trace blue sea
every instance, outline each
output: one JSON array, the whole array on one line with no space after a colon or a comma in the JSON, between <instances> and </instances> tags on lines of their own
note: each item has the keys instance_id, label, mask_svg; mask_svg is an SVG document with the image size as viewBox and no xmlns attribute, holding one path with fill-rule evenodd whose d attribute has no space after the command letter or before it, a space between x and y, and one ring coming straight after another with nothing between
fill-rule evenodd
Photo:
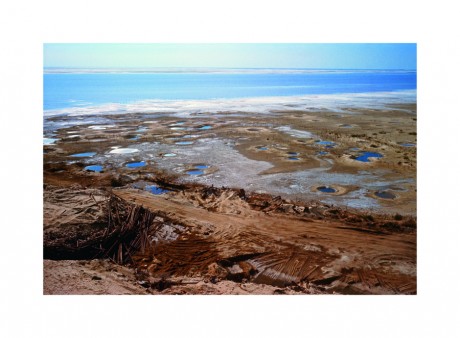
<instances>
[{"instance_id":1,"label":"blue sea","mask_svg":"<svg viewBox=\"0 0 460 338\"><path fill-rule=\"evenodd\" d=\"M329 70L325 71L303 70L250 70L238 71L226 70L218 72L209 71L179 72L91 72L56 72L45 70L44 77L44 111L64 111L69 108L74 109L101 106L109 104L127 105L150 101L167 103L194 100L229 100L255 98L283 98L322 95L342 94L416 92L416 71L405 71L397 70L380 71Z\"/></svg>"}]
</instances>

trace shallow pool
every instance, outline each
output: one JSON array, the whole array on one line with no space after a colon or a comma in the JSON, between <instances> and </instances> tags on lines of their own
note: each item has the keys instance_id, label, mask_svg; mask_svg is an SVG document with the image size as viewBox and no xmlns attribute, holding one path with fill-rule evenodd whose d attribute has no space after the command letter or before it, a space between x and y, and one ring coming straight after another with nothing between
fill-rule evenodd
<instances>
[{"instance_id":1,"label":"shallow pool","mask_svg":"<svg viewBox=\"0 0 460 338\"><path fill-rule=\"evenodd\" d=\"M200 170L190 170L186 172L189 175L203 175L204 173L204 171Z\"/></svg>"},{"instance_id":2,"label":"shallow pool","mask_svg":"<svg viewBox=\"0 0 460 338\"><path fill-rule=\"evenodd\" d=\"M387 191L379 191L375 192L375 195L381 198L386 199L395 199L396 197L397 196L392 193Z\"/></svg>"},{"instance_id":3,"label":"shallow pool","mask_svg":"<svg viewBox=\"0 0 460 338\"><path fill-rule=\"evenodd\" d=\"M317 190L325 193L336 193L334 192L338 191L333 188L328 186L321 186L317 188Z\"/></svg>"},{"instance_id":4,"label":"shallow pool","mask_svg":"<svg viewBox=\"0 0 460 338\"><path fill-rule=\"evenodd\" d=\"M163 189L155 185L148 185L150 186L146 186L145 189L153 194L158 195L166 193L170 191L171 190Z\"/></svg>"},{"instance_id":5,"label":"shallow pool","mask_svg":"<svg viewBox=\"0 0 460 338\"><path fill-rule=\"evenodd\" d=\"M210 125L205 125L198 128L200 130L208 130L212 128L212 126Z\"/></svg>"},{"instance_id":6,"label":"shallow pool","mask_svg":"<svg viewBox=\"0 0 460 338\"><path fill-rule=\"evenodd\" d=\"M194 143L193 141L178 141L180 142L176 142L175 144L180 145L190 145Z\"/></svg>"},{"instance_id":7,"label":"shallow pool","mask_svg":"<svg viewBox=\"0 0 460 338\"><path fill-rule=\"evenodd\" d=\"M381 158L384 156L379 153L373 152L364 152L359 156L354 159L357 161L366 162L370 162L369 159L370 158L372 157L377 158Z\"/></svg>"},{"instance_id":8,"label":"shallow pool","mask_svg":"<svg viewBox=\"0 0 460 338\"><path fill-rule=\"evenodd\" d=\"M95 155L97 153L95 152L87 152L83 153L79 153L70 155L72 157L91 157Z\"/></svg>"},{"instance_id":9,"label":"shallow pool","mask_svg":"<svg viewBox=\"0 0 460 338\"><path fill-rule=\"evenodd\" d=\"M103 166L99 165L89 165L91 166L87 166L84 168L86 171L99 172L103 171Z\"/></svg>"},{"instance_id":10,"label":"shallow pool","mask_svg":"<svg viewBox=\"0 0 460 338\"><path fill-rule=\"evenodd\" d=\"M146 165L146 162L144 161L141 161L137 162L131 162L126 164L125 166L129 168L137 168L142 167Z\"/></svg>"},{"instance_id":11,"label":"shallow pool","mask_svg":"<svg viewBox=\"0 0 460 338\"><path fill-rule=\"evenodd\" d=\"M210 167L207 165L202 164L194 166L194 168L199 169L207 169Z\"/></svg>"}]
</instances>

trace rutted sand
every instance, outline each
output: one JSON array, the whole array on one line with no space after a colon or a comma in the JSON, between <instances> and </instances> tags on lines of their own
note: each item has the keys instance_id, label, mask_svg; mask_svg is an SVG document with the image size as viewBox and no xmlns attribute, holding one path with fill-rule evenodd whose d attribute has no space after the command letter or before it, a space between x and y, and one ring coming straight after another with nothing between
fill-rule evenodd
<instances>
[{"instance_id":1,"label":"rutted sand","mask_svg":"<svg viewBox=\"0 0 460 338\"><path fill-rule=\"evenodd\" d=\"M300 293L412 294L416 292L416 241L415 222L402 216L398 221L388 217L361 214L317 204L299 205L266 195L248 194L241 190L200 187L184 187L179 191L158 195L136 189L114 189L113 194L127 205L141 206L156 215L148 233L148 244L145 250L133 253L130 265L132 274L123 279L118 278L117 266L107 261L98 261L61 263L45 262L45 293L153 293L211 293L242 294L249 292L257 294ZM62 223L53 227L45 226L45 255L50 255L54 249L65 255L59 246L73 246L72 256L78 257L78 247L94 234L104 234L103 219L108 224L110 218L107 214L101 218L99 210L108 210L108 198L98 200L96 207L87 211L86 225L78 224L79 230L75 233L76 225ZM45 202L45 209L68 210L69 215L76 214L95 193L92 189L55 189L48 186ZM88 196L71 205L68 196ZM46 213L45 224L53 223L53 213ZM66 286L62 288L60 280L65 280ZM77 266L88 264L88 269ZM56 202L56 196L64 197ZM98 196L108 196L101 192ZM74 222L72 217L66 221Z\"/></svg>"}]
</instances>

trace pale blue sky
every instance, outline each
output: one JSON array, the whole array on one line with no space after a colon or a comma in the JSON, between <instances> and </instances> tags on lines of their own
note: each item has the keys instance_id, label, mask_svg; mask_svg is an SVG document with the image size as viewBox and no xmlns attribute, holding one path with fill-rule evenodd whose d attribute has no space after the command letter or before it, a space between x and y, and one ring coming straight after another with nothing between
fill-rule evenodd
<instances>
[{"instance_id":1,"label":"pale blue sky","mask_svg":"<svg viewBox=\"0 0 460 338\"><path fill-rule=\"evenodd\" d=\"M86 44L60 44L44 44L44 67L95 68L106 68L192 67L251 68L304 68L339 69L416 69L416 44L411 43L407 44L347 44L343 43L335 44L185 44L98 44L94 43Z\"/></svg>"}]
</instances>

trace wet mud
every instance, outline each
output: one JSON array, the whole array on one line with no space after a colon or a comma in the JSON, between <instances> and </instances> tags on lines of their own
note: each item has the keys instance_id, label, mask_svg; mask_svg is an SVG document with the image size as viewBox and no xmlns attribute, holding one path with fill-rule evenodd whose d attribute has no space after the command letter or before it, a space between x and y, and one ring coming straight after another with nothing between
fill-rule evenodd
<instances>
[{"instance_id":1,"label":"wet mud","mask_svg":"<svg viewBox=\"0 0 460 338\"><path fill-rule=\"evenodd\" d=\"M49 293L73 293L60 289L47 266L63 273L71 273L54 261L78 260L97 270L101 264L90 263L96 259L122 265L136 272L129 279L136 287L125 285L116 292L190 294L412 294L416 293L416 105L401 105L379 110L347 109L341 114L325 111L279 111L268 114L230 113L191 114L179 117L174 114L143 114L88 116L77 124L72 122L75 117L57 116L45 119L45 124L60 125L53 130L47 129L44 136L44 231L45 289ZM75 286L78 292L91 294L89 284L99 282L91 279L86 290L84 285ZM132 232L123 232L121 223L134 225ZM84 124L85 119L102 123Z\"/></svg>"}]
</instances>

